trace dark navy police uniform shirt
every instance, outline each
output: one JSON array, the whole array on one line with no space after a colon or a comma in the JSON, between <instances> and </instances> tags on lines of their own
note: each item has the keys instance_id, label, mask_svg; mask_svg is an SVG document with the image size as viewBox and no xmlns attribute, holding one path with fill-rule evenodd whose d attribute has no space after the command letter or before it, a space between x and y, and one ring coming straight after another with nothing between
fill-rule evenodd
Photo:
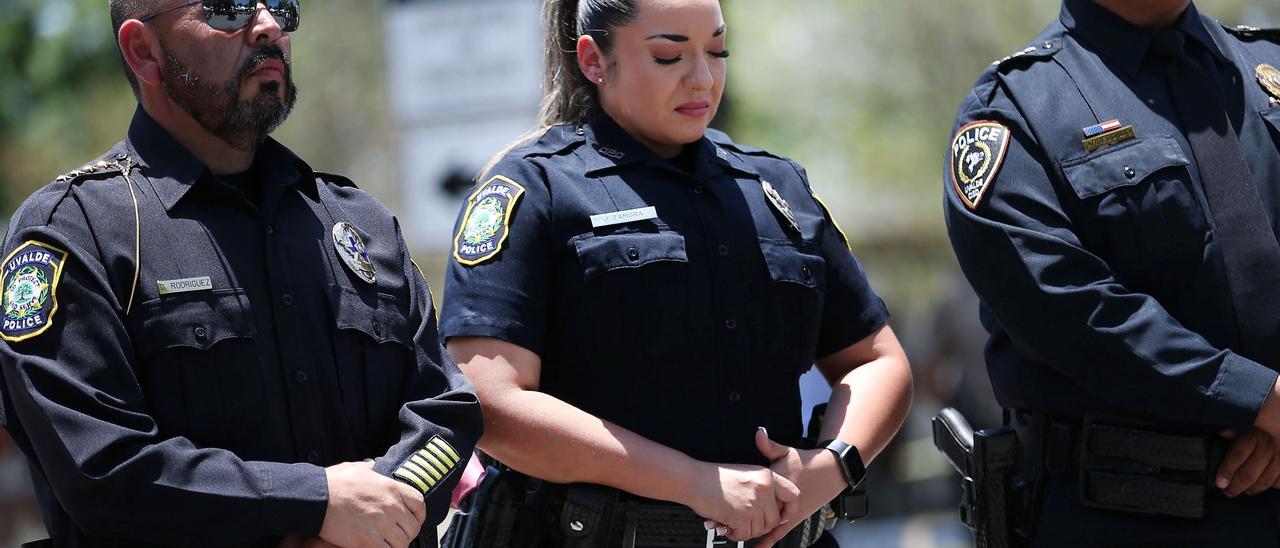
<instances>
[{"instance_id":1,"label":"dark navy police uniform shirt","mask_svg":"<svg viewBox=\"0 0 1280 548\"><path fill-rule=\"evenodd\" d=\"M218 179L139 108L126 138L99 161L39 190L14 214L5 243L4 282L8 290L45 274L46 301L6 294L5 321L35 311L20 330L7 323L1 348L7 425L30 457L45 521L58 545L272 545L281 535L318 533L327 509L326 465L372 458L375 470L429 492L426 543L434 545L432 528L447 512L449 493L481 429L479 406L472 388L440 346L427 283L411 262L395 218L380 203L344 178L316 172L272 139L261 146L254 165L238 186ZM367 282L344 260L334 243L333 226L348 222L363 243L374 281ZM20 274L17 257L41 267Z\"/></svg>"},{"instance_id":2,"label":"dark navy police uniform shirt","mask_svg":"<svg viewBox=\"0 0 1280 548\"><path fill-rule=\"evenodd\" d=\"M1098 412L1201 427L1208 431L1248 431L1276 379L1278 364L1260 364L1233 351L1235 323L1217 239L1195 161L1167 87L1164 64L1149 52L1156 32L1137 28L1089 0L1065 0L1060 18L1024 49L987 69L961 106L945 176L945 212L953 248L983 304L982 319L990 332L987 359L996 395L1003 407L1039 411L1067 419ZM1178 25L1214 58L1216 79L1274 231L1280 218L1280 106L1253 78L1259 64L1280 65L1280 46L1275 32L1228 29L1198 13L1193 4ZM1171 543L1197 542L1177 520L1074 509L1067 514L1115 520L1116 529L1068 526L1049 535L1116 533L1115 542L1125 543L1124 531L1147 527L1130 540L1156 541L1151 531L1163 530ZM1202 523L1222 530L1269 531L1264 544L1276 544L1274 517L1264 510L1275 493L1229 501L1238 510L1230 518L1226 503L1210 507ZM1112 120L1133 128L1134 137L1087 152L1082 129ZM967 154L988 145L995 166L982 167L983 156ZM1002 131L1008 134L1002 165L998 162ZM985 186L971 177L990 174ZM953 168L952 155L964 164Z\"/></svg>"},{"instance_id":3,"label":"dark navy police uniform shirt","mask_svg":"<svg viewBox=\"0 0 1280 548\"><path fill-rule=\"evenodd\" d=\"M753 442L754 428L764 425L778 441L794 445L802 436L798 378L816 359L857 343L886 323L888 314L824 207L813 197L803 170L795 162L731 142L724 134L710 129L682 166L654 155L606 116L579 129L565 125L553 127L535 141L511 151L488 174L460 215L455 257L448 270L441 325L444 337L475 336L499 338L535 352L543 362L539 390L700 460L764 464ZM485 221L497 214L510 215L507 224ZM778 192L775 201L765 197L766 185ZM786 206L796 226L780 211Z\"/></svg>"}]
</instances>

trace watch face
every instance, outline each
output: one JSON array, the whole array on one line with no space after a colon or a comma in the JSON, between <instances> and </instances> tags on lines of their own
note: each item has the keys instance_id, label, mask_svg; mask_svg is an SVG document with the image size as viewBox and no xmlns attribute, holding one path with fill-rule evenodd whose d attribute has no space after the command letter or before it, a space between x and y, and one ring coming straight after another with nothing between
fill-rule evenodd
<instances>
[{"instance_id":1,"label":"watch face","mask_svg":"<svg viewBox=\"0 0 1280 548\"><path fill-rule=\"evenodd\" d=\"M840 461L847 480L851 488L855 488L861 483L865 476L865 467L857 448L852 445L843 442L839 440L833 440L825 445L826 449L833 451L838 457Z\"/></svg>"}]
</instances>

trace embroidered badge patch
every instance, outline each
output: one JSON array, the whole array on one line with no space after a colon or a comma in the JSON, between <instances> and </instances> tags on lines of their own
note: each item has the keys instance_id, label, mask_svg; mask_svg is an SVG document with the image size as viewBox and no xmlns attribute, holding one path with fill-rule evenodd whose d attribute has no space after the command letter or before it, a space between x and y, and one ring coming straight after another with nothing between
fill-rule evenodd
<instances>
[{"instance_id":1,"label":"embroidered badge patch","mask_svg":"<svg viewBox=\"0 0 1280 548\"><path fill-rule=\"evenodd\" d=\"M52 319L57 310L56 289L68 254L64 251L36 241L26 241L6 258L3 267L2 285L3 293L0 297L0 338L12 342L23 341L40 335L52 325Z\"/></svg>"},{"instance_id":2,"label":"embroidered badge patch","mask_svg":"<svg viewBox=\"0 0 1280 548\"><path fill-rule=\"evenodd\" d=\"M376 270L368 256L365 243L354 226L346 222L339 222L331 229L335 248L339 256L347 267L362 280L371 284L376 282Z\"/></svg>"},{"instance_id":3,"label":"embroidered badge patch","mask_svg":"<svg viewBox=\"0 0 1280 548\"><path fill-rule=\"evenodd\" d=\"M509 224L513 209L525 190L521 185L503 176L494 176L469 197L462 223L454 242L454 257L461 264L470 266L479 264L492 258L500 251L509 233Z\"/></svg>"},{"instance_id":4,"label":"embroidered badge patch","mask_svg":"<svg viewBox=\"0 0 1280 548\"><path fill-rule=\"evenodd\" d=\"M1255 72L1256 79L1263 88L1275 99L1280 99L1280 70L1269 64L1261 64L1256 67Z\"/></svg>"},{"instance_id":5,"label":"embroidered badge patch","mask_svg":"<svg viewBox=\"0 0 1280 548\"><path fill-rule=\"evenodd\" d=\"M951 146L950 168L953 185L959 196L968 208L975 210L998 173L1007 151L1010 135L1008 128L995 121L976 121L963 126L957 133Z\"/></svg>"},{"instance_id":6,"label":"embroidered badge patch","mask_svg":"<svg viewBox=\"0 0 1280 548\"><path fill-rule=\"evenodd\" d=\"M420 488L424 496L428 495L449 475L464 462L448 442L437 436L431 439L422 449L416 452L402 462L400 466L393 472L394 476Z\"/></svg>"}]
</instances>

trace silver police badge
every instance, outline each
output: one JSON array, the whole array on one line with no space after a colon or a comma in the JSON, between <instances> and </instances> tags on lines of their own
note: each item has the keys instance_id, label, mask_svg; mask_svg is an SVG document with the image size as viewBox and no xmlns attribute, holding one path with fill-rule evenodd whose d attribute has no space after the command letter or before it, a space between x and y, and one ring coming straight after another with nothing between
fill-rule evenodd
<instances>
[{"instance_id":1,"label":"silver police badge","mask_svg":"<svg viewBox=\"0 0 1280 548\"><path fill-rule=\"evenodd\" d=\"M767 181L762 180L761 183L766 197L775 210L787 221L790 227L797 233L801 233L801 229L789 205L772 184Z\"/></svg>"},{"instance_id":2,"label":"silver police badge","mask_svg":"<svg viewBox=\"0 0 1280 548\"><path fill-rule=\"evenodd\" d=\"M332 231L334 245L338 255L346 266L358 277L365 282L372 284L376 282L376 270L368 256L365 243L353 225L346 222L339 222L333 226Z\"/></svg>"},{"instance_id":3,"label":"silver police badge","mask_svg":"<svg viewBox=\"0 0 1280 548\"><path fill-rule=\"evenodd\" d=\"M995 179L1005 157L1010 139L1009 129L1000 123L992 121L977 121L968 124L959 129L951 144L950 165L950 172L954 188L962 202L971 210L976 208Z\"/></svg>"}]
</instances>

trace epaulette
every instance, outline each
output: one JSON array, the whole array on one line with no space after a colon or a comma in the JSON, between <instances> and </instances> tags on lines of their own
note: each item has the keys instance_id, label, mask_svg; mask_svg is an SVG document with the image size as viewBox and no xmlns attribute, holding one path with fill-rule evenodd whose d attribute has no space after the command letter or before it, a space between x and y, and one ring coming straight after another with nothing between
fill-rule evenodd
<instances>
[{"instance_id":1,"label":"epaulette","mask_svg":"<svg viewBox=\"0 0 1280 548\"><path fill-rule=\"evenodd\" d=\"M77 169L58 176L55 180L57 182L63 182L74 181L92 175L107 175L119 173L123 173L127 165L128 156L122 152L113 156L109 155L105 156L94 162L89 163Z\"/></svg>"},{"instance_id":2,"label":"epaulette","mask_svg":"<svg viewBox=\"0 0 1280 548\"><path fill-rule=\"evenodd\" d=\"M1276 41L1280 41L1280 28L1262 28L1245 25L1230 26L1222 24L1223 28L1234 35L1244 38L1253 39L1263 39Z\"/></svg>"},{"instance_id":3,"label":"epaulette","mask_svg":"<svg viewBox=\"0 0 1280 548\"><path fill-rule=\"evenodd\" d=\"M1034 42L1028 45L1022 49L1004 57L991 63L991 67L1004 68L1013 64L1014 61L1018 61L1030 59L1037 59L1049 57L1056 53L1061 48L1062 42L1061 38L1048 38L1044 39L1038 39L1038 43Z\"/></svg>"},{"instance_id":4,"label":"epaulette","mask_svg":"<svg viewBox=\"0 0 1280 548\"><path fill-rule=\"evenodd\" d=\"M526 143L520 144L511 151L522 157L555 155L586 141L585 132L581 126L563 124L550 127Z\"/></svg>"},{"instance_id":5,"label":"epaulette","mask_svg":"<svg viewBox=\"0 0 1280 548\"><path fill-rule=\"evenodd\" d=\"M711 141L719 146L733 151L742 154L754 156L766 156L785 160L785 158L772 153L766 150L736 143L724 132L712 128L708 128L705 133L706 137Z\"/></svg>"},{"instance_id":6,"label":"epaulette","mask_svg":"<svg viewBox=\"0 0 1280 548\"><path fill-rule=\"evenodd\" d=\"M359 188L352 180L344 176L336 174L316 171L314 174L320 180L340 187Z\"/></svg>"}]
</instances>

